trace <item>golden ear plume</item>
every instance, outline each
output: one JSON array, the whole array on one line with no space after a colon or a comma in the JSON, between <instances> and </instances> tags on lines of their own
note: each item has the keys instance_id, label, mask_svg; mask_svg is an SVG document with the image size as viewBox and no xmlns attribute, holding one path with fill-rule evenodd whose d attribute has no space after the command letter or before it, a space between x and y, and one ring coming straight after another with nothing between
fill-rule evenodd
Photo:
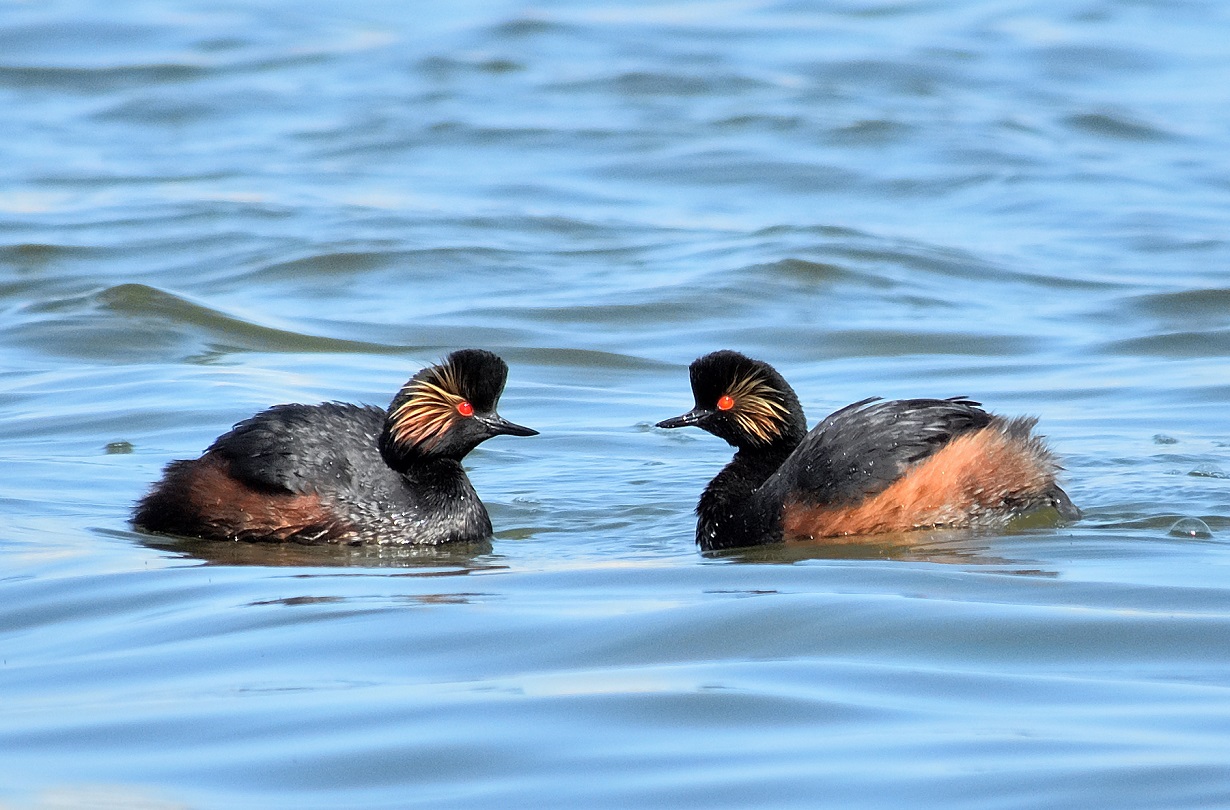
<instances>
[{"instance_id":1,"label":"golden ear plume","mask_svg":"<svg viewBox=\"0 0 1230 810\"><path fill-rule=\"evenodd\" d=\"M466 398L459 394L455 370L450 366L441 366L435 373L413 381L407 386L407 398L389 416L390 436L394 442L409 447L420 446L429 451L436 445L458 417L457 405Z\"/></svg>"},{"instance_id":2,"label":"golden ear plume","mask_svg":"<svg viewBox=\"0 0 1230 810\"><path fill-rule=\"evenodd\" d=\"M734 406L729 412L743 431L764 443L768 443L780 436L788 409L772 395L776 390L759 375L753 373L736 379L725 391L734 401Z\"/></svg>"}]
</instances>

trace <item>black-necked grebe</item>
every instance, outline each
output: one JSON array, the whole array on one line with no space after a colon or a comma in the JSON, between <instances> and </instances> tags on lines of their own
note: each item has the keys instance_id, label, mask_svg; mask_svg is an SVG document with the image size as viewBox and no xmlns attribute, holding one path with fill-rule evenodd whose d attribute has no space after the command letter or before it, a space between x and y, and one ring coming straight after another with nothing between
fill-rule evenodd
<instances>
[{"instance_id":1,"label":"black-necked grebe","mask_svg":"<svg viewBox=\"0 0 1230 810\"><path fill-rule=\"evenodd\" d=\"M697 359L689 369L696 407L687 413L657 424L663 428L697 426L725 440L738 450L733 459L708 485L698 503L697 543L706 550L751 546L787 540L864 535L941 527L999 527L1018 516L1052 506L1065 521L1079 519L1080 512L1056 482L1057 461L1041 438L1033 434L1034 418L1007 419L988 413L966 398L883 401L868 398L834 412L808 433L803 410L793 389L771 365L732 351L718 351Z\"/></svg>"},{"instance_id":2,"label":"black-necked grebe","mask_svg":"<svg viewBox=\"0 0 1230 810\"><path fill-rule=\"evenodd\" d=\"M387 409L341 403L277 405L241 422L216 440L199 459L174 461L167 465L162 478L135 508L133 523L144 530L205 538L320 543L385 542L431 544L487 540L493 532L489 516L462 467L461 459L483 441L497 435L532 436L538 432L504 420L495 410L507 376L507 365L494 353L472 349L453 352L443 363L423 369L406 382Z\"/></svg>"}]
</instances>

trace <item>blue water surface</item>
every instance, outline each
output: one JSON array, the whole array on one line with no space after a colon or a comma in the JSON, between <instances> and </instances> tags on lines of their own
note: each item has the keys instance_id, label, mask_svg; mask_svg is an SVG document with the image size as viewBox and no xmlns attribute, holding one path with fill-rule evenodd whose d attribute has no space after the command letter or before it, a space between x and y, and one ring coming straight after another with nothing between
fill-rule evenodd
<instances>
[{"instance_id":1,"label":"blue water surface","mask_svg":"<svg viewBox=\"0 0 1230 810\"><path fill-rule=\"evenodd\" d=\"M887 0L639 3L162 2L0 2L0 775L0 808L804 807L1200 807L1230 805L1230 108L1230 6L1214 0ZM796 386L811 421L864 396L972 396L997 413L1038 415L1085 520L1069 527L1023 525L1005 533L934 532L843 546L790 545L706 558L693 545L695 497L731 451L710 435L651 427L690 406L687 363L720 347L770 360ZM500 412L542 436L491 440L467 459L497 531L490 547L321 549L199 542L134 533L128 510L170 459L193 457L233 423L272 403L341 400L383 405L415 370L468 345L496 350L512 367Z\"/></svg>"}]
</instances>

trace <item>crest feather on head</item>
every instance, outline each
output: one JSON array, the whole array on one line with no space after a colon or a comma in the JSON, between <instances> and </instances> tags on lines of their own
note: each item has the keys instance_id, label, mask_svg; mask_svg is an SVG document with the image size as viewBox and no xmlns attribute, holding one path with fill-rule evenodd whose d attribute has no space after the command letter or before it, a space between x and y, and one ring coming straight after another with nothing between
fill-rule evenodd
<instances>
[{"instance_id":1,"label":"crest feather on head","mask_svg":"<svg viewBox=\"0 0 1230 810\"><path fill-rule=\"evenodd\" d=\"M435 448L456 422L463 418L458 409L460 403L468 401L476 412L493 411L503 390L507 375L507 364L494 353L475 349L454 351L440 364L426 368L414 375L398 393L389 407L386 428L387 438L399 446L430 451Z\"/></svg>"},{"instance_id":2,"label":"crest feather on head","mask_svg":"<svg viewBox=\"0 0 1230 810\"><path fill-rule=\"evenodd\" d=\"M722 411L732 423L741 436L730 435L716 423L710 430L735 443L770 444L784 438L799 439L806 430L803 414L794 391L772 366L733 351L723 350L706 355L695 361L690 368L690 378L697 407ZM722 409L718 402L726 395L734 402L728 409Z\"/></svg>"}]
</instances>

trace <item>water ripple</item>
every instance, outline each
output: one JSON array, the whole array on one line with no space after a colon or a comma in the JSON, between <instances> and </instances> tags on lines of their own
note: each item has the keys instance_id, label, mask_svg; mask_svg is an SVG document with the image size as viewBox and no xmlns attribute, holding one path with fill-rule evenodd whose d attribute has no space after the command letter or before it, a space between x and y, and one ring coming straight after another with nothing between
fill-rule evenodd
<instances>
[{"instance_id":1,"label":"water ripple","mask_svg":"<svg viewBox=\"0 0 1230 810\"><path fill-rule=\"evenodd\" d=\"M0 168L0 665L6 806L352 807L457 806L715 807L906 806L1213 806L1227 799L1230 494L1226 171L1230 129L1208 89L1230 85L1225 8L1201 1L1064 4L723 2L539 7L276 1L219 8L18 2L0 14L0 91L6 100ZM864 396L970 395L1000 414L1038 414L1084 521L1022 523L999 533L937 532L698 555L693 540L696 498L733 452L713 435L652 427L692 405L688 362L721 347L771 360L793 384L811 419ZM462 345L492 348L511 365L501 412L542 431L534 440L485 442L465 462L497 529L490 544L454 549L299 548L150 537L128 526L131 506L170 459L192 457L235 422L277 402L357 401L383 405L413 371Z\"/></svg>"}]
</instances>

